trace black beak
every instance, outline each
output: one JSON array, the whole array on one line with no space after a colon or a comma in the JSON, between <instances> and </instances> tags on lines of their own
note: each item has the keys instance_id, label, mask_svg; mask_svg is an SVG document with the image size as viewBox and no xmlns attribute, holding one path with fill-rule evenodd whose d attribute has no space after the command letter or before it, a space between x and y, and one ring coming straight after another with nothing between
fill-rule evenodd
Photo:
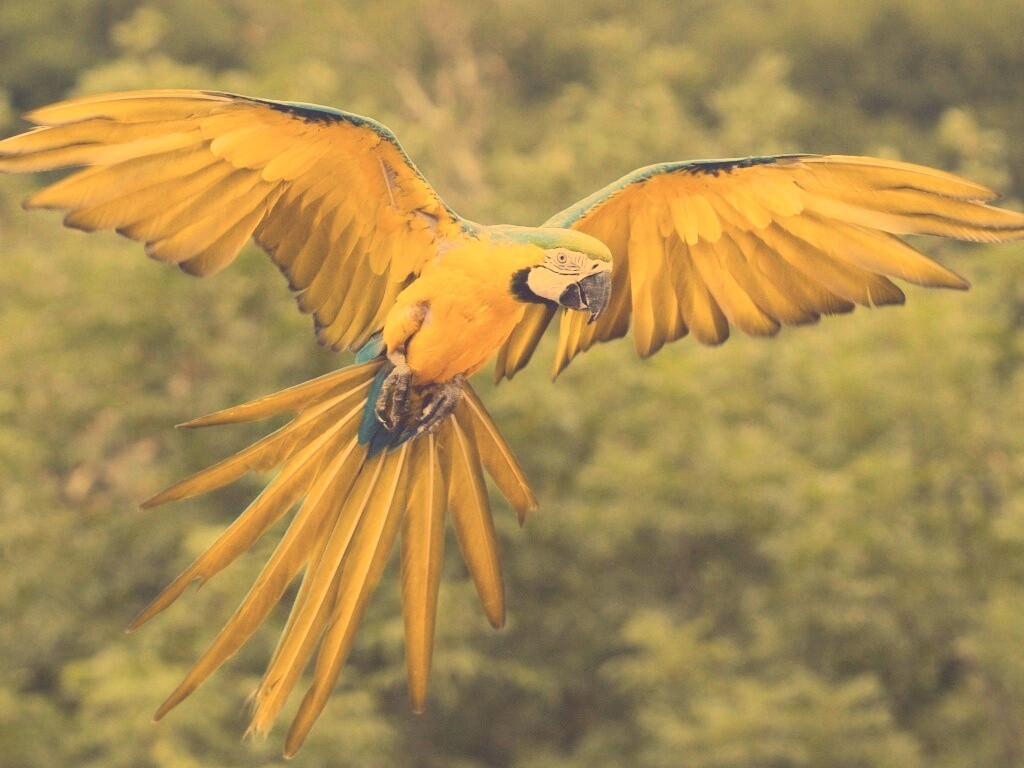
<instances>
[{"instance_id":1,"label":"black beak","mask_svg":"<svg viewBox=\"0 0 1024 768\"><path fill-rule=\"evenodd\" d=\"M588 323L594 323L606 307L609 301L611 290L611 270L604 270L592 274L569 286L564 290L559 299L559 304L572 310L589 310L590 316Z\"/></svg>"}]
</instances>

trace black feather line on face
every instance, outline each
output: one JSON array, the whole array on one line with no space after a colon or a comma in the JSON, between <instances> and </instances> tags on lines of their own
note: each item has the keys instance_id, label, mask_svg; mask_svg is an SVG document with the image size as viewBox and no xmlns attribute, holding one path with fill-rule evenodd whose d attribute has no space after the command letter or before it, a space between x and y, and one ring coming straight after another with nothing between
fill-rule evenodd
<instances>
[{"instance_id":1,"label":"black feather line on face","mask_svg":"<svg viewBox=\"0 0 1024 768\"><path fill-rule=\"evenodd\" d=\"M520 301L528 303L542 304L552 307L556 307L557 303L540 296L530 289L527 282L531 267L527 267L519 270L514 273L511 280L510 287L511 293Z\"/></svg>"}]
</instances>

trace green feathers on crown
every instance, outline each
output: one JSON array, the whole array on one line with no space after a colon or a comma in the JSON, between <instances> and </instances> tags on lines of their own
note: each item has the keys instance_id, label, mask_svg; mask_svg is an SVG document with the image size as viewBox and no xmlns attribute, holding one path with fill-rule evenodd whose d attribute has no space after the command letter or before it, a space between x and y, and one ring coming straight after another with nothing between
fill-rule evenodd
<instances>
[{"instance_id":1,"label":"green feathers on crown","mask_svg":"<svg viewBox=\"0 0 1024 768\"><path fill-rule=\"evenodd\" d=\"M486 231L494 241L536 245L546 250L561 247L586 254L601 261L612 261L612 256L607 246L599 240L582 232L570 229L550 227L525 227L512 225L486 226Z\"/></svg>"}]
</instances>

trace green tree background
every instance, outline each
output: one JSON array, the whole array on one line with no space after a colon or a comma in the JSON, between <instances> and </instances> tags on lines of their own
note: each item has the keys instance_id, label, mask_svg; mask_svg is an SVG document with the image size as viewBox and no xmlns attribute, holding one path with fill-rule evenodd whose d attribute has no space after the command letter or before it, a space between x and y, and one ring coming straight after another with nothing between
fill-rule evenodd
<instances>
[{"instance_id":1,"label":"green tree background","mask_svg":"<svg viewBox=\"0 0 1024 768\"><path fill-rule=\"evenodd\" d=\"M970 247L928 241L924 247L974 280L968 295L911 291L908 307L837 318L766 341L738 337L715 351L684 341L641 363L626 342L593 350L552 386L543 363L484 395L539 490L542 508L521 531L506 508L497 508L511 614L505 631L489 630L450 541L428 712L414 717L407 707L395 568L377 593L343 681L295 766L789 768L1024 766L1024 246ZM534 223L634 167L662 160L801 150L876 154L938 165L1024 197L1024 4L1015 0L793 0L549 3L544 0L312 0L4 0L0 7L0 132L21 130L18 112L68 95L142 87L206 87L334 105L385 121L454 209L475 220ZM149 717L240 599L271 543L131 637L121 632L132 616L226 524L260 485L257 477L208 498L143 514L135 505L159 488L240 446L256 432L174 433L171 424L289 385L348 361L319 350L275 270L253 250L222 275L200 282L149 263L132 243L61 230L54 215L22 213L16 205L36 181L4 177L0 192L0 768L280 766L281 731L260 742L243 741L247 700L272 649L284 612L206 686L157 727Z\"/></svg>"}]
</instances>

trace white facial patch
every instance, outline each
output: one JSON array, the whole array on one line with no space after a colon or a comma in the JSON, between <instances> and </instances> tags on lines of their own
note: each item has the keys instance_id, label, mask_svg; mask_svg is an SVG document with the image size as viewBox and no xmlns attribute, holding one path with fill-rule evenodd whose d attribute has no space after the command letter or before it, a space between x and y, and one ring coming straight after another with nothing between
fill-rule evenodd
<instances>
[{"instance_id":1,"label":"white facial patch","mask_svg":"<svg viewBox=\"0 0 1024 768\"><path fill-rule=\"evenodd\" d=\"M611 269L611 263L595 259L583 253L563 248L546 250L543 262L539 265L530 269L526 281L527 287L537 296L557 303L567 287L590 275Z\"/></svg>"},{"instance_id":2,"label":"white facial patch","mask_svg":"<svg viewBox=\"0 0 1024 768\"><path fill-rule=\"evenodd\" d=\"M531 268L528 273L526 283L529 290L540 297L557 303L565 289L579 279L580 275L579 271L565 272L557 271L545 262L543 265Z\"/></svg>"},{"instance_id":3,"label":"white facial patch","mask_svg":"<svg viewBox=\"0 0 1024 768\"><path fill-rule=\"evenodd\" d=\"M543 266L555 272L562 274L580 275L586 273L588 257L581 253L564 249L546 251Z\"/></svg>"}]
</instances>

